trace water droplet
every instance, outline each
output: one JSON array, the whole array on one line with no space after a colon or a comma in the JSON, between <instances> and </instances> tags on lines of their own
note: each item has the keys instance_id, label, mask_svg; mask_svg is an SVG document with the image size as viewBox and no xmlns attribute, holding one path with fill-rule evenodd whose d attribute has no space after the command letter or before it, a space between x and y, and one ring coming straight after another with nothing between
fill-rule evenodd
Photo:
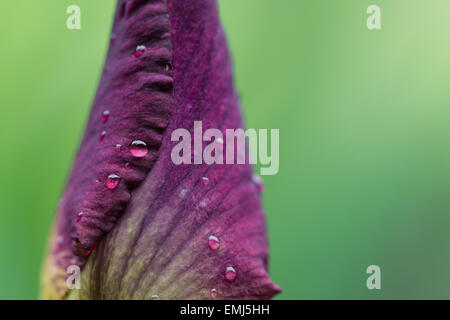
<instances>
[{"instance_id":1,"label":"water droplet","mask_svg":"<svg viewBox=\"0 0 450 320\"><path fill-rule=\"evenodd\" d=\"M158 295L152 295L151 298L152 300L156 300L160 298L159 297Z\"/></svg>"},{"instance_id":2,"label":"water droplet","mask_svg":"<svg viewBox=\"0 0 450 320\"><path fill-rule=\"evenodd\" d=\"M84 214L84 212L79 212L76 218L76 222L82 221L81 220L81 219Z\"/></svg>"},{"instance_id":3,"label":"water droplet","mask_svg":"<svg viewBox=\"0 0 450 320\"><path fill-rule=\"evenodd\" d=\"M166 63L165 69L166 67L166 72L171 72L172 70L172 65L170 62Z\"/></svg>"},{"instance_id":4,"label":"water droplet","mask_svg":"<svg viewBox=\"0 0 450 320\"><path fill-rule=\"evenodd\" d=\"M106 133L106 131L102 131L99 138L100 141L103 141L105 137Z\"/></svg>"},{"instance_id":5,"label":"water droplet","mask_svg":"<svg viewBox=\"0 0 450 320\"><path fill-rule=\"evenodd\" d=\"M106 182L106 187L111 190L115 189L118 185L119 184L121 179L118 175L114 174L110 174L107 179Z\"/></svg>"},{"instance_id":6,"label":"water droplet","mask_svg":"<svg viewBox=\"0 0 450 320\"><path fill-rule=\"evenodd\" d=\"M233 281L236 277L236 271L233 267L229 266L226 269L225 275L225 279L229 281Z\"/></svg>"},{"instance_id":7,"label":"water droplet","mask_svg":"<svg viewBox=\"0 0 450 320\"><path fill-rule=\"evenodd\" d=\"M216 250L219 249L220 245L220 241L216 236L212 235L210 235L208 241L209 248L212 250Z\"/></svg>"},{"instance_id":8,"label":"water droplet","mask_svg":"<svg viewBox=\"0 0 450 320\"><path fill-rule=\"evenodd\" d=\"M108 121L110 115L110 111L109 110L105 110L102 114L101 119L102 117L102 122L105 123Z\"/></svg>"},{"instance_id":9,"label":"water droplet","mask_svg":"<svg viewBox=\"0 0 450 320\"><path fill-rule=\"evenodd\" d=\"M127 169L127 170L131 169L131 165L128 161L126 164L125 162L125 169Z\"/></svg>"},{"instance_id":10,"label":"water droplet","mask_svg":"<svg viewBox=\"0 0 450 320\"><path fill-rule=\"evenodd\" d=\"M202 177L202 183L205 187L206 186L209 184L209 178L205 177Z\"/></svg>"},{"instance_id":11,"label":"water droplet","mask_svg":"<svg viewBox=\"0 0 450 320\"><path fill-rule=\"evenodd\" d=\"M143 45L139 45L136 47L135 54L134 52L135 57L139 57L144 53L147 48Z\"/></svg>"},{"instance_id":12,"label":"water droplet","mask_svg":"<svg viewBox=\"0 0 450 320\"><path fill-rule=\"evenodd\" d=\"M264 191L264 184L262 179L259 175L255 174L254 174L252 179L256 186L258 193L263 193Z\"/></svg>"},{"instance_id":13,"label":"water droplet","mask_svg":"<svg viewBox=\"0 0 450 320\"><path fill-rule=\"evenodd\" d=\"M138 140L134 140L136 141L133 141L130 147L130 152L133 156L137 158L141 158L146 156L148 152L148 150L147 146L145 142Z\"/></svg>"},{"instance_id":14,"label":"water droplet","mask_svg":"<svg viewBox=\"0 0 450 320\"><path fill-rule=\"evenodd\" d=\"M213 288L210 292L211 298L215 299L216 298L218 294L217 289Z\"/></svg>"},{"instance_id":15,"label":"water droplet","mask_svg":"<svg viewBox=\"0 0 450 320\"><path fill-rule=\"evenodd\" d=\"M120 152L122 148L122 145L120 144L116 144L115 149L116 152Z\"/></svg>"}]
</instances>

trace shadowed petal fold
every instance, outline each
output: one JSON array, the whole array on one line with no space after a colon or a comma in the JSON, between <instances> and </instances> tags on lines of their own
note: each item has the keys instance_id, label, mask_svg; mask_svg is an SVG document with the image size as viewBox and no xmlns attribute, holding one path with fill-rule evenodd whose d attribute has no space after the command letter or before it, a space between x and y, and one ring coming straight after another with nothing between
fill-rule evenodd
<instances>
[{"instance_id":1,"label":"shadowed petal fold","mask_svg":"<svg viewBox=\"0 0 450 320\"><path fill-rule=\"evenodd\" d=\"M176 143L171 141L172 131L183 127L193 134L193 121L202 120L203 128L234 129L243 127L238 98L233 86L231 62L224 33L219 21L216 2L211 0L120 0L117 7L110 47L102 78L82 143L67 187L60 204L43 275L43 298L113 299L268 299L281 290L270 279L267 272L268 254L265 223L258 185L254 182L251 165L175 165L171 159L171 151ZM81 290L66 290L66 267L73 264L81 265ZM140 153L132 152L135 141L139 143Z\"/></svg>"}]
</instances>

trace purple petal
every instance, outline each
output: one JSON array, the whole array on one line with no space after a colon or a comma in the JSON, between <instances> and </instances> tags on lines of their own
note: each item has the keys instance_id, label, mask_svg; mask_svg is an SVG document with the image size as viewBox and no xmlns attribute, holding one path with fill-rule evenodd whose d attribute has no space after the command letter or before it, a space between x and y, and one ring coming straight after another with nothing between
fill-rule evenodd
<instances>
[{"instance_id":1,"label":"purple petal","mask_svg":"<svg viewBox=\"0 0 450 320\"><path fill-rule=\"evenodd\" d=\"M89 122L67 188L60 205L43 276L43 295L47 298L66 297L65 269L73 263L82 266L82 289L71 292L71 297L87 299L150 299L156 296L162 299L245 299L270 298L281 290L269 279L267 271L268 252L264 218L258 185L252 180L252 167L247 165L174 165L170 157L174 144L169 137L176 128L187 128L192 134L194 120L202 120L204 128L234 129L242 127L242 119L232 79L232 68L224 34L218 18L216 1L207 0L127 0L119 0L108 58ZM129 150L134 141L144 142L138 146L146 152L134 153Z\"/></svg>"}]
</instances>

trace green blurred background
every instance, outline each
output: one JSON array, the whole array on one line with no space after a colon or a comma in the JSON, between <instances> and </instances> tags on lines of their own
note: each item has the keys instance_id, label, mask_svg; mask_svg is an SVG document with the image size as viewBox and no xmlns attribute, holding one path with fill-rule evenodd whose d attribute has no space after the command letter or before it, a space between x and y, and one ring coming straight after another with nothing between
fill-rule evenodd
<instances>
[{"instance_id":1,"label":"green blurred background","mask_svg":"<svg viewBox=\"0 0 450 320\"><path fill-rule=\"evenodd\" d=\"M237 87L242 94L242 103L248 128L280 128L280 170L278 175L265 177L266 191L264 196L271 246L271 276L284 290L279 299L307 299L450 298L450 148L450 90L450 2L442 0L339 0L220 0L221 13L233 54ZM115 4L115 0L16 0L1 2L0 10L0 299L34 299L38 297L38 280L48 229L81 135L100 76ZM382 12L382 31L369 31L366 27L366 8L372 4L380 5ZM66 8L71 4L80 5L82 14L82 31L71 31L66 28ZM366 289L366 267L372 264L380 265L382 274L382 290Z\"/></svg>"}]
</instances>

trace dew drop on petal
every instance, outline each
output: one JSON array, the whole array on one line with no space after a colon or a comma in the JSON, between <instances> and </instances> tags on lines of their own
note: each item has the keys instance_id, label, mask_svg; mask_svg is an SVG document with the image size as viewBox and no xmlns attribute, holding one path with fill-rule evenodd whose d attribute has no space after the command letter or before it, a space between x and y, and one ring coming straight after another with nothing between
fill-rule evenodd
<instances>
[{"instance_id":1,"label":"dew drop on petal","mask_svg":"<svg viewBox=\"0 0 450 320\"><path fill-rule=\"evenodd\" d=\"M140 140L136 140L132 142L130 146L130 152L133 156L137 158L141 158L146 156L148 152L148 149L146 143Z\"/></svg>"},{"instance_id":2,"label":"dew drop on petal","mask_svg":"<svg viewBox=\"0 0 450 320\"><path fill-rule=\"evenodd\" d=\"M165 69L166 67L166 72L168 72L172 71L172 65L170 62L166 63Z\"/></svg>"},{"instance_id":3,"label":"dew drop on petal","mask_svg":"<svg viewBox=\"0 0 450 320\"><path fill-rule=\"evenodd\" d=\"M208 241L209 248L212 250L216 250L219 249L220 245L220 241L216 236L212 235L210 235Z\"/></svg>"},{"instance_id":4,"label":"dew drop on petal","mask_svg":"<svg viewBox=\"0 0 450 320\"><path fill-rule=\"evenodd\" d=\"M121 179L118 175L114 174L110 174L107 179L106 182L106 187L111 190L115 189L118 185L119 184Z\"/></svg>"},{"instance_id":5,"label":"dew drop on petal","mask_svg":"<svg viewBox=\"0 0 450 320\"><path fill-rule=\"evenodd\" d=\"M109 110L105 110L102 114L102 122L105 123L108 121L110 115L110 111Z\"/></svg>"},{"instance_id":6,"label":"dew drop on petal","mask_svg":"<svg viewBox=\"0 0 450 320\"><path fill-rule=\"evenodd\" d=\"M104 140L106 133L106 131L102 131L99 137L99 140L102 141Z\"/></svg>"},{"instance_id":7,"label":"dew drop on petal","mask_svg":"<svg viewBox=\"0 0 450 320\"><path fill-rule=\"evenodd\" d=\"M202 183L205 187L206 186L209 184L209 178L205 177L202 177Z\"/></svg>"},{"instance_id":8,"label":"dew drop on petal","mask_svg":"<svg viewBox=\"0 0 450 320\"><path fill-rule=\"evenodd\" d=\"M233 267L229 266L226 269L225 275L225 279L229 281L233 281L236 277L236 271Z\"/></svg>"},{"instance_id":9,"label":"dew drop on petal","mask_svg":"<svg viewBox=\"0 0 450 320\"><path fill-rule=\"evenodd\" d=\"M125 169L129 170L130 168L131 170L131 164L129 162L125 163L125 167L124 165Z\"/></svg>"},{"instance_id":10,"label":"dew drop on petal","mask_svg":"<svg viewBox=\"0 0 450 320\"><path fill-rule=\"evenodd\" d=\"M120 144L116 144L115 149L116 152L120 152L122 148L122 145Z\"/></svg>"},{"instance_id":11,"label":"dew drop on petal","mask_svg":"<svg viewBox=\"0 0 450 320\"><path fill-rule=\"evenodd\" d=\"M79 212L76 218L76 222L82 221L81 220L81 219L84 214L84 212Z\"/></svg>"},{"instance_id":12,"label":"dew drop on petal","mask_svg":"<svg viewBox=\"0 0 450 320\"><path fill-rule=\"evenodd\" d=\"M144 53L147 48L143 45L139 45L136 47L135 54L134 52L135 57L139 57Z\"/></svg>"},{"instance_id":13,"label":"dew drop on petal","mask_svg":"<svg viewBox=\"0 0 450 320\"><path fill-rule=\"evenodd\" d=\"M210 292L211 298L215 299L216 298L218 294L217 289L213 288Z\"/></svg>"}]
</instances>

